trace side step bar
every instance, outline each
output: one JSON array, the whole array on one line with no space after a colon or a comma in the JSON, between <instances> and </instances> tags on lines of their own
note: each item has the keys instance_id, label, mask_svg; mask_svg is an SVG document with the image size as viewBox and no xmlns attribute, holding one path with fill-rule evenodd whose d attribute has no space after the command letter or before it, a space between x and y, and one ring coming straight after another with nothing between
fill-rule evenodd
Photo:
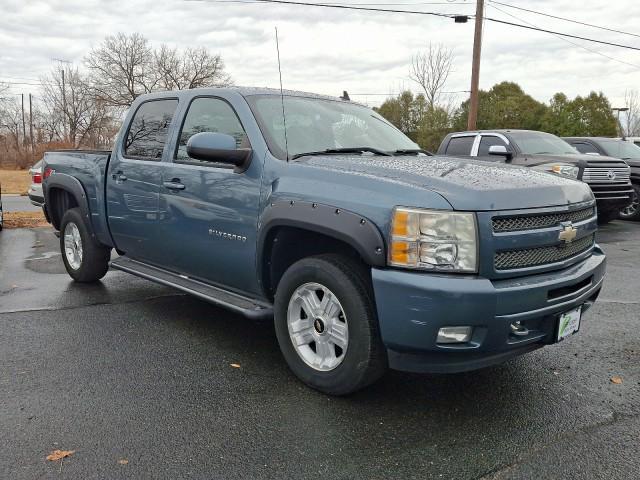
<instances>
[{"instance_id":1,"label":"side step bar","mask_svg":"<svg viewBox=\"0 0 640 480\"><path fill-rule=\"evenodd\" d=\"M273 316L272 305L264 302L237 294L178 274L125 257L119 257L110 262L111 267L158 283L178 289L214 304L244 315L249 318L258 319L269 318Z\"/></svg>"}]
</instances>

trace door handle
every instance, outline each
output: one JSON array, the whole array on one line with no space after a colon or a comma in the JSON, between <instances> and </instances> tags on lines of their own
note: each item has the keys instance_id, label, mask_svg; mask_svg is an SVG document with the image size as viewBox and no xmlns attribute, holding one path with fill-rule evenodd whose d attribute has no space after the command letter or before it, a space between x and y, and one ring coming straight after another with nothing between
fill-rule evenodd
<instances>
[{"instance_id":1,"label":"door handle","mask_svg":"<svg viewBox=\"0 0 640 480\"><path fill-rule=\"evenodd\" d=\"M112 174L112 178L117 181L115 182L117 183L126 181L127 179L126 175L124 175L122 171L117 171L116 173Z\"/></svg>"},{"instance_id":2,"label":"door handle","mask_svg":"<svg viewBox=\"0 0 640 480\"><path fill-rule=\"evenodd\" d=\"M179 179L172 179L174 180L170 181L163 182L163 186L171 190L183 190L185 189L185 185L181 183L180 183Z\"/></svg>"}]
</instances>

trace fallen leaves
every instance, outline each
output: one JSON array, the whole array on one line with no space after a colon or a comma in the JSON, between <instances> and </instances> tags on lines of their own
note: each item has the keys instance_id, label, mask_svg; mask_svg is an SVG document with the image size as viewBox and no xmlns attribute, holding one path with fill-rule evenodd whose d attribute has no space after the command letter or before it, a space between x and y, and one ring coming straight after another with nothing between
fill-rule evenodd
<instances>
[{"instance_id":1,"label":"fallen leaves","mask_svg":"<svg viewBox=\"0 0 640 480\"><path fill-rule=\"evenodd\" d=\"M43 214L40 210L35 212L4 212L4 228L31 228L44 227L49 226Z\"/></svg>"},{"instance_id":2,"label":"fallen leaves","mask_svg":"<svg viewBox=\"0 0 640 480\"><path fill-rule=\"evenodd\" d=\"M126 465L130 462L126 459L120 459L119 461L118 459L118 464L122 465Z\"/></svg>"},{"instance_id":3,"label":"fallen leaves","mask_svg":"<svg viewBox=\"0 0 640 480\"><path fill-rule=\"evenodd\" d=\"M618 375L615 375L610 378L611 383L616 384L622 384L623 382L623 381L622 377Z\"/></svg>"},{"instance_id":4,"label":"fallen leaves","mask_svg":"<svg viewBox=\"0 0 640 480\"><path fill-rule=\"evenodd\" d=\"M74 453L76 452L73 450L55 450L45 458L50 461L56 461L68 457Z\"/></svg>"},{"instance_id":5,"label":"fallen leaves","mask_svg":"<svg viewBox=\"0 0 640 480\"><path fill-rule=\"evenodd\" d=\"M232 367L235 368L241 368L240 364L234 363L233 363L229 365Z\"/></svg>"}]
</instances>

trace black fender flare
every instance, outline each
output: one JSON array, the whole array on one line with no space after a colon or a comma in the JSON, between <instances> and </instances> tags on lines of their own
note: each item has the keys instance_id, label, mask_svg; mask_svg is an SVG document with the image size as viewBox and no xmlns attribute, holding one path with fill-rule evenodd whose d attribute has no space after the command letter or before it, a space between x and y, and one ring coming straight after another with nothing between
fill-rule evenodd
<instances>
[{"instance_id":1,"label":"black fender flare","mask_svg":"<svg viewBox=\"0 0 640 480\"><path fill-rule=\"evenodd\" d=\"M81 211L83 218L86 219L89 230L93 233L90 216L90 212L88 202L87 195L80 181L71 175L59 173L54 173L45 180L43 185L44 189L45 207L46 213L49 219L53 220L52 204L50 200L50 190L54 188L64 190L74 197Z\"/></svg>"},{"instance_id":2,"label":"black fender flare","mask_svg":"<svg viewBox=\"0 0 640 480\"><path fill-rule=\"evenodd\" d=\"M277 200L270 202L267 206L259 224L258 243L258 265L262 265L265 243L269 233L274 228L282 226L294 227L310 231L317 232L344 242L354 248L368 265L381 267L386 265L385 243L382 235L376 225L364 216L333 206L305 201L291 200Z\"/></svg>"}]
</instances>

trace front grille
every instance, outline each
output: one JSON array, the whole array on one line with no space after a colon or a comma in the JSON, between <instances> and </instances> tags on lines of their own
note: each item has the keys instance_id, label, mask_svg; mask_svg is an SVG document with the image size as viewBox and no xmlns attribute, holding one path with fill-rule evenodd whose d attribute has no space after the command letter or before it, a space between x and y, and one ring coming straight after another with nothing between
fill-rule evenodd
<instances>
[{"instance_id":1,"label":"front grille","mask_svg":"<svg viewBox=\"0 0 640 480\"><path fill-rule=\"evenodd\" d=\"M597 201L604 200L621 200L630 199L633 192L633 188L629 182L622 184L614 184L610 183L598 184L590 183L589 185Z\"/></svg>"},{"instance_id":2,"label":"front grille","mask_svg":"<svg viewBox=\"0 0 640 480\"><path fill-rule=\"evenodd\" d=\"M532 267L563 261L588 250L593 247L595 236L596 235L592 234L568 244L498 252L494 256L494 266L496 270L503 270Z\"/></svg>"},{"instance_id":3,"label":"front grille","mask_svg":"<svg viewBox=\"0 0 640 480\"><path fill-rule=\"evenodd\" d=\"M539 229L557 226L561 223L569 221L574 222L578 222L593 217L595 214L594 207L589 207L584 209L566 212L550 213L537 215L506 217L496 217L492 219L493 232L508 232L524 230Z\"/></svg>"},{"instance_id":4,"label":"front grille","mask_svg":"<svg viewBox=\"0 0 640 480\"><path fill-rule=\"evenodd\" d=\"M595 168L591 167L588 167L584 169L582 176L582 181L589 183L628 183L630 179L630 168L628 167Z\"/></svg>"}]
</instances>

